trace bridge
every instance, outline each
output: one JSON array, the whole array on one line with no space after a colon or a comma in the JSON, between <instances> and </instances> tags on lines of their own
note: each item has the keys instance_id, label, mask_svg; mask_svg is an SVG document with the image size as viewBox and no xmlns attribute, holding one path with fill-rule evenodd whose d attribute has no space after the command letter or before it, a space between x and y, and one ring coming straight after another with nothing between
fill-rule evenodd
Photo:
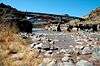
<instances>
[{"instance_id":1,"label":"bridge","mask_svg":"<svg viewBox=\"0 0 100 66\"><path fill-rule=\"evenodd\" d=\"M49 22L51 21L52 22L59 22L64 23L69 21L70 20L77 19L81 21L84 21L84 19L79 17L69 16L68 14L62 15L50 14L44 13L30 12L20 12L23 14L27 17L31 17L31 19L36 19L36 20L40 19L45 20Z\"/></svg>"},{"instance_id":2,"label":"bridge","mask_svg":"<svg viewBox=\"0 0 100 66\"><path fill-rule=\"evenodd\" d=\"M68 22L70 20L76 19L80 20L84 20L84 19L79 17L69 16L68 14L62 15L52 14L42 13L32 12L28 12L20 11L15 8L12 7L8 5L6 5L2 3L0 5L0 11L3 11L1 14L3 13L7 13L10 12L10 14L16 14L19 19L20 17L20 19L24 17L30 17L32 19L36 19L36 20L40 19L45 20L49 22L51 21L52 22ZM4 10L2 10L2 9L3 9ZM13 17L13 16L12 15L12 17Z\"/></svg>"}]
</instances>

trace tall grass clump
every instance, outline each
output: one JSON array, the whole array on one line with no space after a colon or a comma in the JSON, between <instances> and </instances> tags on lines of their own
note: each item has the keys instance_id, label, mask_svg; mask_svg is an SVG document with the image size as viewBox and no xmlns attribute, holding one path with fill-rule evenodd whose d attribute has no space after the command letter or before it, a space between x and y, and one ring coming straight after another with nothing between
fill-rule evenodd
<instances>
[{"instance_id":1,"label":"tall grass clump","mask_svg":"<svg viewBox=\"0 0 100 66\"><path fill-rule=\"evenodd\" d=\"M17 29L16 25L13 24L13 26L11 26L10 22L2 22L1 20L0 25L0 66L38 66L38 63L39 65L42 61L42 56L40 55L39 54L37 51L26 46L27 44L27 42L17 34L18 30L18 27Z\"/></svg>"}]
</instances>

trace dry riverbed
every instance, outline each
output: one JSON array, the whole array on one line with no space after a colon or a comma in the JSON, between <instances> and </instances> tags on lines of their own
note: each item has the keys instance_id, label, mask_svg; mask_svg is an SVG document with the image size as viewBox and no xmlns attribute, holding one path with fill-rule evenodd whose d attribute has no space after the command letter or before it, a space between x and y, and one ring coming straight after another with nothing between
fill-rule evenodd
<instances>
[{"instance_id":1,"label":"dry riverbed","mask_svg":"<svg viewBox=\"0 0 100 66\"><path fill-rule=\"evenodd\" d=\"M80 32L65 33L61 32L49 32L43 33L45 32L41 33L43 32L37 33L32 34L34 35L30 35L28 36L32 39L32 43L29 45L27 46L35 49L40 53L40 56L41 54L43 56L43 60L41 64L38 66L100 66L100 32L91 33L87 32L80 31Z\"/></svg>"}]
</instances>

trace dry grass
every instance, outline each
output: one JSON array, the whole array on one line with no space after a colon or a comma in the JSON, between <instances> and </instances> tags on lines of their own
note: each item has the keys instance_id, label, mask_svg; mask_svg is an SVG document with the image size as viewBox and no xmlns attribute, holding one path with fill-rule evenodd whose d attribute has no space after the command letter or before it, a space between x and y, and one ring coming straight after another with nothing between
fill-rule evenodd
<instances>
[{"instance_id":1,"label":"dry grass","mask_svg":"<svg viewBox=\"0 0 100 66\"><path fill-rule=\"evenodd\" d=\"M38 66L38 63L39 65L42 61L42 58L37 51L26 46L27 44L27 42L19 36L18 35L17 33L16 35L17 29L16 31L16 27L10 27L9 25L1 24L0 25L0 66Z\"/></svg>"}]
</instances>

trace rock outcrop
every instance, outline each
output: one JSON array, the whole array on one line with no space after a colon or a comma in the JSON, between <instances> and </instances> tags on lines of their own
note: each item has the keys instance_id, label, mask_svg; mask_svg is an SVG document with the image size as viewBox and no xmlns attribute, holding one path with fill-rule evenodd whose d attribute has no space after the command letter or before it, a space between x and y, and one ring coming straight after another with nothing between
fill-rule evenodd
<instances>
[{"instance_id":1,"label":"rock outcrop","mask_svg":"<svg viewBox=\"0 0 100 66\"><path fill-rule=\"evenodd\" d=\"M100 7L96 8L95 10L91 10L93 11L89 14L89 19L94 20L99 20L100 22Z\"/></svg>"}]
</instances>

